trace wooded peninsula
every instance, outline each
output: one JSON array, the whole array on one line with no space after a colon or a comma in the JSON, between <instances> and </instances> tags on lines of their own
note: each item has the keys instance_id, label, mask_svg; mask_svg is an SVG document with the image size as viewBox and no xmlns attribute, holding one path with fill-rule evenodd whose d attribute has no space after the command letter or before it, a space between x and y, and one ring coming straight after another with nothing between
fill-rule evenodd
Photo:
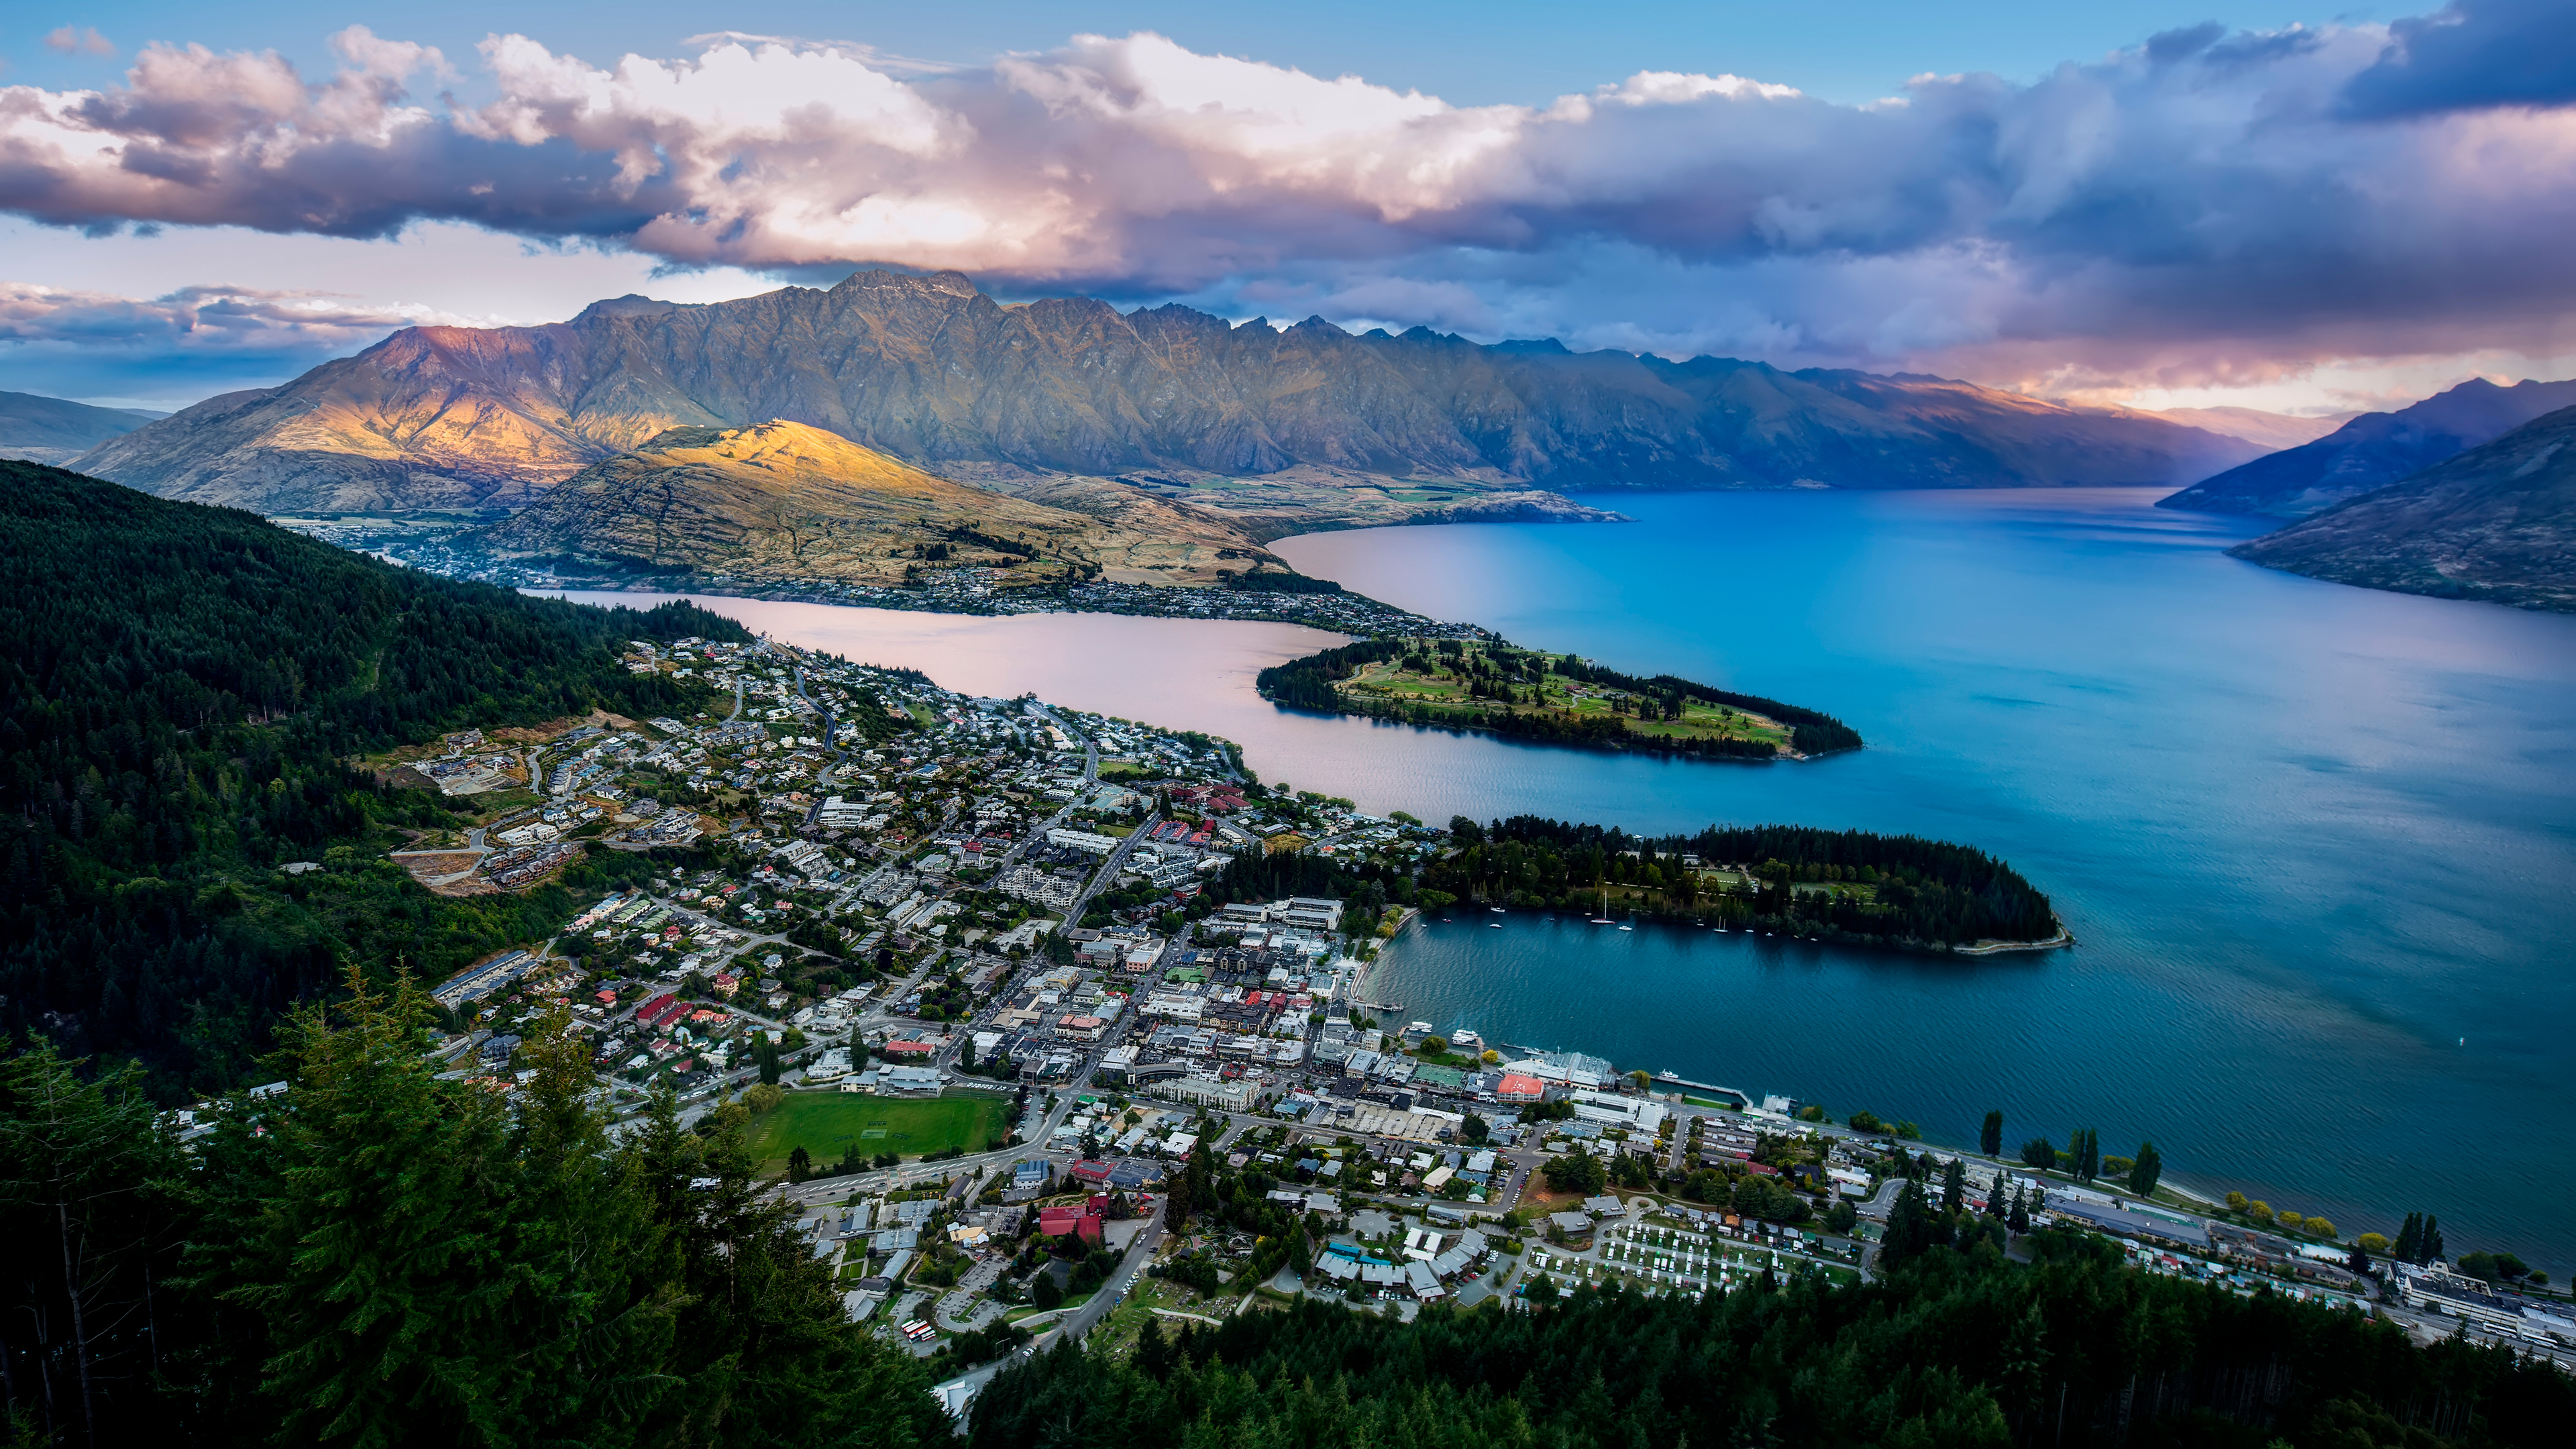
<instances>
[{"instance_id":1,"label":"wooded peninsula","mask_svg":"<svg viewBox=\"0 0 2576 1449\"><path fill-rule=\"evenodd\" d=\"M1264 696L1289 707L1390 719L1431 727L1480 730L1540 743L1729 760L1803 759L1864 746L1859 732L1824 713L1663 674L1641 679L1571 655L1521 649L1497 640L1384 636L1329 649L1262 670L1255 683Z\"/></svg>"}]
</instances>

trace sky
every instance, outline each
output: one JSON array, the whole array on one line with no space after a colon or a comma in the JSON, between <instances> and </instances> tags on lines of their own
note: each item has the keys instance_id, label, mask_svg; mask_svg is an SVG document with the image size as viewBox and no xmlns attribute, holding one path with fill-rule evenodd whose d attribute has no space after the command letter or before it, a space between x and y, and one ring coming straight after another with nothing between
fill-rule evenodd
<instances>
[{"instance_id":1,"label":"sky","mask_svg":"<svg viewBox=\"0 0 2576 1449\"><path fill-rule=\"evenodd\" d=\"M2464 0L2308 11L2291 1L2103 4L1855 0L1566 8L1510 3L759 5L725 8L737 31L709 34L702 4L392 6L289 0L253 7L23 0L0 16L0 388L160 408L280 380L409 325L556 322L605 295L710 301L835 280L861 264L962 271L1006 301L1081 291L1126 306L1181 301L1224 316L1561 339L1573 346L1948 375L2075 401L2323 412L2402 403L2464 379L2576 375L2576 0Z\"/></svg>"}]
</instances>

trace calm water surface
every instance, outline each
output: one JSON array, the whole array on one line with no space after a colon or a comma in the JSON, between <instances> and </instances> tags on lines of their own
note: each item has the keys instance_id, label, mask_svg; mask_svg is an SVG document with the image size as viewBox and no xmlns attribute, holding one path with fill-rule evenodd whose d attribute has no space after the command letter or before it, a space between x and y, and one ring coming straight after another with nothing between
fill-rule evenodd
<instances>
[{"instance_id":1,"label":"calm water surface","mask_svg":"<svg viewBox=\"0 0 2576 1449\"><path fill-rule=\"evenodd\" d=\"M1069 616L976 619L708 598L699 601L794 642L925 670L949 688L1047 699L1238 739L1263 777L1435 818L1531 812L1653 830L1772 820L1933 834L1997 851L2050 893L2082 944L2068 952L1966 964L1647 927L1627 934L1528 913L1426 924L1390 953L1377 985L1413 1016L1706 1080L1918 1120L1936 1140L1970 1140L1985 1109L2003 1108L2010 1140L2090 1125L2119 1153L2152 1136L2177 1177L2383 1232L2409 1207L2440 1212L2455 1251L2488 1242L2576 1268L2576 1132L2563 1109L2576 1032L2576 619L2363 591L2272 573L2221 556L2250 531L2241 521L2153 510L2144 489L1998 493L1620 495L1629 526L1488 525L1318 534L1273 545L1302 569L1434 617L1475 619L1524 644L1581 651L1619 667L1673 672L1822 708L1862 730L1868 751L1794 767L1667 764L1276 710L1250 693L1252 672L1331 638L1283 626Z\"/></svg>"}]
</instances>

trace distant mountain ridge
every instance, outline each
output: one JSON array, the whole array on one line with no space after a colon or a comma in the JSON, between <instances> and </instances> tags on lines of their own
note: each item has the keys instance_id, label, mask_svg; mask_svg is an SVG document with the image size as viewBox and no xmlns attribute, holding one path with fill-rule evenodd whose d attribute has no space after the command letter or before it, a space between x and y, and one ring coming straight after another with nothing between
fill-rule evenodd
<instances>
[{"instance_id":1,"label":"distant mountain ridge","mask_svg":"<svg viewBox=\"0 0 2576 1449\"><path fill-rule=\"evenodd\" d=\"M2360 586L2576 613L2576 405L2544 415L2484 445L2466 451L2397 484L2372 492L2231 550L2231 554L2271 567Z\"/></svg>"},{"instance_id":2,"label":"distant mountain ridge","mask_svg":"<svg viewBox=\"0 0 2576 1449\"><path fill-rule=\"evenodd\" d=\"M169 415L160 412L102 407L47 396L0 391L0 459L13 459L60 465L112 438Z\"/></svg>"},{"instance_id":3,"label":"distant mountain ridge","mask_svg":"<svg viewBox=\"0 0 2576 1449\"><path fill-rule=\"evenodd\" d=\"M2160 501L2159 506L2200 511L2261 514L2289 518L2306 516L2397 481L2496 438L2546 413L2576 404L2576 381L2546 382L2526 380L2508 388L2474 378L2429 399L2395 411L2363 414L2317 441L2265 456L2211 477Z\"/></svg>"},{"instance_id":4,"label":"distant mountain ridge","mask_svg":"<svg viewBox=\"0 0 2576 1449\"><path fill-rule=\"evenodd\" d=\"M1696 358L1682 364L1620 352L1571 353L1555 342L1480 345L1425 329L1355 336L1317 317L1282 331L1167 305L1123 314L1098 299L1060 298L1003 306L954 273L920 276L863 270L827 291L793 287L733 302L689 306L630 296L595 304L569 323L500 329L412 328L279 387L218 396L79 458L81 469L165 496L272 511L525 505L554 483L675 427L798 421L946 476L982 483L1152 472L1174 486L1214 479L1336 487L1432 481L1473 489L1664 487L1939 487L2182 482L2255 456L2255 444L2137 412L2074 408L1957 382Z\"/></svg>"}]
</instances>

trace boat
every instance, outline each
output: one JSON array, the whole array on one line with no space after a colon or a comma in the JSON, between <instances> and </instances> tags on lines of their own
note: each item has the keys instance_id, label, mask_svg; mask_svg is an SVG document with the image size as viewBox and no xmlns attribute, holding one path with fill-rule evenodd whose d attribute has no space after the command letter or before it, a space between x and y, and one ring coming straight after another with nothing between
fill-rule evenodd
<instances>
[{"instance_id":1,"label":"boat","mask_svg":"<svg viewBox=\"0 0 2576 1449\"><path fill-rule=\"evenodd\" d=\"M1501 923L1497 922L1495 923L1488 923L1490 929L1502 929L1503 927Z\"/></svg>"},{"instance_id":2,"label":"boat","mask_svg":"<svg viewBox=\"0 0 2576 1449\"><path fill-rule=\"evenodd\" d=\"M1612 920L1603 916L1603 918L1592 918L1589 923L1594 924L1617 924Z\"/></svg>"},{"instance_id":3,"label":"boat","mask_svg":"<svg viewBox=\"0 0 2576 1449\"><path fill-rule=\"evenodd\" d=\"M1489 912L1495 914L1502 914L1506 913L1504 908L1497 906L1489 906Z\"/></svg>"},{"instance_id":4,"label":"boat","mask_svg":"<svg viewBox=\"0 0 2576 1449\"><path fill-rule=\"evenodd\" d=\"M1634 931L1633 925L1627 924L1619 924L1617 929L1624 932Z\"/></svg>"}]
</instances>

